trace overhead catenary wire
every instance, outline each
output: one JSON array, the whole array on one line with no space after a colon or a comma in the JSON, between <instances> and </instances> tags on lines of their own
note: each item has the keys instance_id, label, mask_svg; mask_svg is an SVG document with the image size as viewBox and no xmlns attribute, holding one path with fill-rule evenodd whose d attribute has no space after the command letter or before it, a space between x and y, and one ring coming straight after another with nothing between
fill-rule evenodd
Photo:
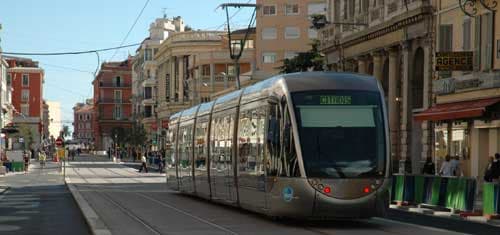
<instances>
[{"instance_id":1,"label":"overhead catenary wire","mask_svg":"<svg viewBox=\"0 0 500 235\"><path fill-rule=\"evenodd\" d=\"M134 22L130 28L126 35L120 44L121 47L125 42L135 26L139 19L142 14L147 6L150 0L146 0L146 1L143 7L136 18ZM117 49L110 58L109 61L111 61L117 53L118 49Z\"/></svg>"},{"instance_id":2,"label":"overhead catenary wire","mask_svg":"<svg viewBox=\"0 0 500 235\"><path fill-rule=\"evenodd\" d=\"M131 47L140 45L142 43L133 43L135 44L131 44L115 47L98 49L92 50L78 51L58 52L41 52L43 53L35 52L11 52L5 51L1 52L1 54L10 55L24 55L45 56L50 56L67 55L71 55L86 54L100 52L113 50L123 48Z\"/></svg>"}]
</instances>

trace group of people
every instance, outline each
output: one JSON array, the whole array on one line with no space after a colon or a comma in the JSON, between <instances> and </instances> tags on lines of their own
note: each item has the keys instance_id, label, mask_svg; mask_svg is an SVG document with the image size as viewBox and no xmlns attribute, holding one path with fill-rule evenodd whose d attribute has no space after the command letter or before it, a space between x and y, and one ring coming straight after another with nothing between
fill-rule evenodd
<instances>
[{"instance_id":1,"label":"group of people","mask_svg":"<svg viewBox=\"0 0 500 235\"><path fill-rule=\"evenodd\" d=\"M453 157L453 158L449 155L447 155L438 172L438 175L443 176L463 176L463 173L460 167L459 157L457 156ZM496 153L494 156L490 156L488 164L485 170L483 179L487 182L491 182L500 181L500 153ZM434 175L436 174L435 169L435 165L429 156L426 161L422 170L422 174Z\"/></svg>"},{"instance_id":2,"label":"group of people","mask_svg":"<svg viewBox=\"0 0 500 235\"><path fill-rule=\"evenodd\" d=\"M446 155L445 160L442 164L438 172L437 171L438 175L443 176L460 176L464 175L460 167L460 163L458 155L452 158L450 155ZM426 161L422 170L422 174L434 175L436 174L435 169L435 165L431 157L427 157Z\"/></svg>"}]
</instances>

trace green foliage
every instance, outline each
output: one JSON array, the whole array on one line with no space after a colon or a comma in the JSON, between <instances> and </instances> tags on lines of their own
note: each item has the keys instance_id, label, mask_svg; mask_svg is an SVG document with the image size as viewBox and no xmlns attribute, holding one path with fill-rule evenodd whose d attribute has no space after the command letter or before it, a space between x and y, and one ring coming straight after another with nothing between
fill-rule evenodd
<instances>
[{"instance_id":1,"label":"green foliage","mask_svg":"<svg viewBox=\"0 0 500 235\"><path fill-rule=\"evenodd\" d=\"M132 146L139 146L143 144L146 138L147 133L146 132L145 128L141 124L137 123L131 128L131 131L128 136L127 143Z\"/></svg>"},{"instance_id":2,"label":"green foliage","mask_svg":"<svg viewBox=\"0 0 500 235\"><path fill-rule=\"evenodd\" d=\"M312 25L311 24L311 28L318 30L326 26L327 22L326 15L322 14L314 14L310 16Z\"/></svg>"},{"instance_id":3,"label":"green foliage","mask_svg":"<svg viewBox=\"0 0 500 235\"><path fill-rule=\"evenodd\" d=\"M119 146L123 146L126 142L127 138L127 135L124 128L120 127L115 127L111 129L111 139L112 139L114 143L118 144Z\"/></svg>"},{"instance_id":4,"label":"green foliage","mask_svg":"<svg viewBox=\"0 0 500 235\"><path fill-rule=\"evenodd\" d=\"M20 125L18 136L23 138L24 140L24 149L29 149L34 140L34 133L31 127L30 126L22 125L21 127Z\"/></svg>"},{"instance_id":5,"label":"green foliage","mask_svg":"<svg viewBox=\"0 0 500 235\"><path fill-rule=\"evenodd\" d=\"M318 49L319 41L315 40L311 45L312 46L311 51L298 53L298 55L291 59L286 59L283 61L283 65L279 67L281 73L292 73L296 72L315 71L322 71L323 69L324 60L323 55L321 55Z\"/></svg>"},{"instance_id":6,"label":"green foliage","mask_svg":"<svg viewBox=\"0 0 500 235\"><path fill-rule=\"evenodd\" d=\"M70 136L70 134L69 127L67 125L63 125L62 133L62 137L64 138Z\"/></svg>"}]
</instances>

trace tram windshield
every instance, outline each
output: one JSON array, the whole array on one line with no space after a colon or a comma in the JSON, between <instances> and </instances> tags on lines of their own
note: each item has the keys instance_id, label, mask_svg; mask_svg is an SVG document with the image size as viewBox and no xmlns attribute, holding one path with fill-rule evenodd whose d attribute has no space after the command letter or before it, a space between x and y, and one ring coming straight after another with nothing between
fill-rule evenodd
<instances>
[{"instance_id":1,"label":"tram windshield","mask_svg":"<svg viewBox=\"0 0 500 235\"><path fill-rule=\"evenodd\" d=\"M375 92L359 91L315 91L313 92L301 92L292 94L298 126L303 159L307 177L316 178L354 178L383 177L385 172L385 135L383 113L379 94Z\"/></svg>"}]
</instances>

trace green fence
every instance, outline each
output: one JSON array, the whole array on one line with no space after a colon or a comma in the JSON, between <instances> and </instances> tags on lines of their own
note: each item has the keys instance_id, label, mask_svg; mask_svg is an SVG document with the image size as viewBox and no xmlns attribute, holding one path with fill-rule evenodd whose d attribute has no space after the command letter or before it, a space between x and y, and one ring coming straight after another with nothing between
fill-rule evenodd
<instances>
[{"instance_id":1,"label":"green fence","mask_svg":"<svg viewBox=\"0 0 500 235\"><path fill-rule=\"evenodd\" d=\"M483 214L485 215L489 215L500 214L500 184L498 183L484 183L483 186Z\"/></svg>"},{"instance_id":2,"label":"green fence","mask_svg":"<svg viewBox=\"0 0 500 235\"><path fill-rule=\"evenodd\" d=\"M22 162L12 162L12 171L17 172L25 171L24 170L24 163Z\"/></svg>"},{"instance_id":3,"label":"green fence","mask_svg":"<svg viewBox=\"0 0 500 235\"><path fill-rule=\"evenodd\" d=\"M474 203L476 187L476 180L472 178L458 177L446 177L422 175L405 175L395 174L393 177L393 183L392 187L391 200L397 202L406 202L410 204L424 204L444 207L457 210L466 211L472 211Z\"/></svg>"}]
</instances>

